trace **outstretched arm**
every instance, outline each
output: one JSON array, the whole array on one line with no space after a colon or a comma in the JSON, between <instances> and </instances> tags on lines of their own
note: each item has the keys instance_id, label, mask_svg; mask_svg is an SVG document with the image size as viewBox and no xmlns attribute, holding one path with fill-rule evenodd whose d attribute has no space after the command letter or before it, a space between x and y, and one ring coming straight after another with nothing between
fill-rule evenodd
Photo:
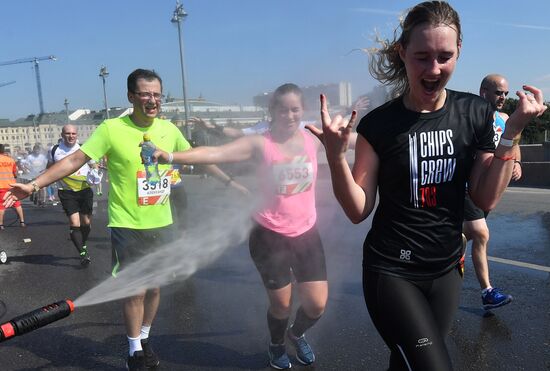
<instances>
[{"instance_id":1,"label":"outstretched arm","mask_svg":"<svg viewBox=\"0 0 550 371\"><path fill-rule=\"evenodd\" d=\"M231 138L237 138L241 137L245 135L242 129L223 126L217 125L217 124L205 121L202 118L194 117L188 120L195 124L208 131L218 135L222 135Z\"/></svg>"},{"instance_id":2,"label":"outstretched arm","mask_svg":"<svg viewBox=\"0 0 550 371\"><path fill-rule=\"evenodd\" d=\"M72 154L55 163L44 172L37 177L33 182L25 184L17 183L10 185L12 188L4 195L4 206L9 207L18 200L28 197L35 190L34 187L43 188L52 183L68 175L73 173L91 159L83 152L80 149Z\"/></svg>"},{"instance_id":3,"label":"outstretched arm","mask_svg":"<svg viewBox=\"0 0 550 371\"><path fill-rule=\"evenodd\" d=\"M170 153L157 149L153 156L156 159L161 163L171 163L169 162L184 164L213 164L238 162L251 159L254 154L256 148L261 145L262 137L255 136L241 138L229 143L219 146L204 146L193 148L187 151Z\"/></svg>"}]
</instances>

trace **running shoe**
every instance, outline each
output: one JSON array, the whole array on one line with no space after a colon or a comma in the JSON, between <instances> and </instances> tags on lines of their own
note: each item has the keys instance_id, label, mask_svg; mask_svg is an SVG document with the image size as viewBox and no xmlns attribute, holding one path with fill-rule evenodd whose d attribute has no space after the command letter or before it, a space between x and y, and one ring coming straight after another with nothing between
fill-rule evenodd
<instances>
[{"instance_id":1,"label":"running shoe","mask_svg":"<svg viewBox=\"0 0 550 371\"><path fill-rule=\"evenodd\" d=\"M292 333L292 327L287 332L287 336L293 346L296 350L296 357L300 363L304 365L308 365L312 364L315 360L315 356L312 349L308 343L305 338L305 333L299 337L294 336Z\"/></svg>"},{"instance_id":2,"label":"running shoe","mask_svg":"<svg viewBox=\"0 0 550 371\"><path fill-rule=\"evenodd\" d=\"M500 307L510 303L513 299L511 295L504 294L500 292L500 289L496 288L492 288L484 293L482 296L483 309L488 310Z\"/></svg>"},{"instance_id":3,"label":"running shoe","mask_svg":"<svg viewBox=\"0 0 550 371\"><path fill-rule=\"evenodd\" d=\"M285 345L283 344L270 344L268 353L269 355L270 363L269 361L271 367L278 370L289 369L291 368L291 363L289 358L286 352Z\"/></svg>"},{"instance_id":4,"label":"running shoe","mask_svg":"<svg viewBox=\"0 0 550 371\"><path fill-rule=\"evenodd\" d=\"M91 262L91 260L89 254L88 254L86 249L85 246L80 254L80 262L83 267L87 267Z\"/></svg>"},{"instance_id":5,"label":"running shoe","mask_svg":"<svg viewBox=\"0 0 550 371\"><path fill-rule=\"evenodd\" d=\"M145 357L145 363L147 368L152 368L158 366L160 362L157 356L152 349L152 348L149 342L149 339L143 339L142 338L141 343Z\"/></svg>"},{"instance_id":6,"label":"running shoe","mask_svg":"<svg viewBox=\"0 0 550 371\"><path fill-rule=\"evenodd\" d=\"M145 362L145 356L143 351L135 351L133 356L129 356L126 364L127 370L132 371L143 371L147 370L147 368Z\"/></svg>"}]
</instances>

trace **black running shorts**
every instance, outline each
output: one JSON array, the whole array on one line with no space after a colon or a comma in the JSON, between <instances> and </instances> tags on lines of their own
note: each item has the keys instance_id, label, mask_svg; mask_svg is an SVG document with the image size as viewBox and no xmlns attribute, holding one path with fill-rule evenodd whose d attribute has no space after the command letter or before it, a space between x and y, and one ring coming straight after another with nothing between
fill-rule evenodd
<instances>
[{"instance_id":1,"label":"black running shorts","mask_svg":"<svg viewBox=\"0 0 550 371\"><path fill-rule=\"evenodd\" d=\"M472 221L482 219L487 217L489 213L490 212L486 212L481 209L477 207L471 199L468 193L466 193L464 205L464 221Z\"/></svg>"},{"instance_id":2,"label":"black running shorts","mask_svg":"<svg viewBox=\"0 0 550 371\"><path fill-rule=\"evenodd\" d=\"M89 215L92 215L93 209L93 192L91 188L87 188L80 191L64 190L58 190L58 196L65 212L67 216L77 213Z\"/></svg>"},{"instance_id":3,"label":"black running shorts","mask_svg":"<svg viewBox=\"0 0 550 371\"><path fill-rule=\"evenodd\" d=\"M113 227L111 229L112 259L112 275L115 276L122 269L131 263L138 260L149 253L153 252L155 248L173 241L170 225L166 227L140 230L136 229Z\"/></svg>"},{"instance_id":4,"label":"black running shorts","mask_svg":"<svg viewBox=\"0 0 550 371\"><path fill-rule=\"evenodd\" d=\"M324 251L316 225L300 236L292 237L285 236L257 224L251 231L249 241L250 254L262 278L265 288L273 290L287 286L291 281L291 271L297 282L327 281L326 265Z\"/></svg>"}]
</instances>

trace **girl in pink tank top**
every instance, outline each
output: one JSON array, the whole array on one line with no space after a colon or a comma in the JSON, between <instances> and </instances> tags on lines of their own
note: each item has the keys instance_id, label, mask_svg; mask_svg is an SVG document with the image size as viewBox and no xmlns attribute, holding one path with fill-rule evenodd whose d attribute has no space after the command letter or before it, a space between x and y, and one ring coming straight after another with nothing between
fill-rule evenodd
<instances>
[{"instance_id":1,"label":"girl in pink tank top","mask_svg":"<svg viewBox=\"0 0 550 371\"><path fill-rule=\"evenodd\" d=\"M249 244L251 256L262 278L270 303L267 318L271 339L268 352L270 366L279 369L291 368L291 361L285 349L285 338L295 347L297 361L306 365L314 362L315 356L303 333L318 321L324 311L328 295L328 289L324 251L316 225L315 189L317 173L317 150L320 144L317 138L300 128L304 110L302 90L294 84L283 84L273 93L269 107L271 118L269 131L262 135L249 135L218 147L198 147L187 151L170 154L161 151L157 151L159 161L187 164L212 164L242 161L252 159L257 160L258 168L257 172L261 199L260 206L253 216L256 223L251 232ZM292 307L292 282L294 278L298 287L297 293L301 304L296 313L293 325L287 329ZM206 125L201 119L191 119L196 123Z\"/></svg>"}]
</instances>

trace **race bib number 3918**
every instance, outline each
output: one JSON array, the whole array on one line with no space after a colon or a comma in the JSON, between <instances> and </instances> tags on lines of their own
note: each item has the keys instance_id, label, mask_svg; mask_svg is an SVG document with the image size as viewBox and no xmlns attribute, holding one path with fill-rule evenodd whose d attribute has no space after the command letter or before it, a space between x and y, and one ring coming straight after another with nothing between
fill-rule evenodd
<instances>
[{"instance_id":1,"label":"race bib number 3918","mask_svg":"<svg viewBox=\"0 0 550 371\"><path fill-rule=\"evenodd\" d=\"M137 174L138 203L138 204L142 206L157 205L166 203L170 194L170 187L172 172L171 170L161 172L161 181L153 185L152 185L147 182L145 171L138 171Z\"/></svg>"}]
</instances>

